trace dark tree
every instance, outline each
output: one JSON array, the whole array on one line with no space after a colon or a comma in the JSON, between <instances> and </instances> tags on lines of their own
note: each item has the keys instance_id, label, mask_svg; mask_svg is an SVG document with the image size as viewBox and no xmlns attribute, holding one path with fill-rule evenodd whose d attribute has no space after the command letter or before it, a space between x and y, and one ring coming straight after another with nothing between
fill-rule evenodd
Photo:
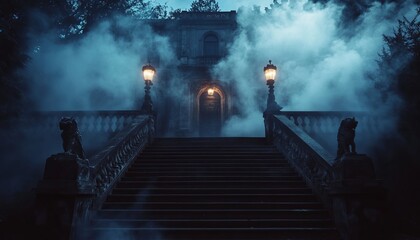
<instances>
[{"instance_id":1,"label":"dark tree","mask_svg":"<svg viewBox=\"0 0 420 240\"><path fill-rule=\"evenodd\" d=\"M215 0L194 0L191 5L191 8L188 10L191 12L219 12L220 10L218 2Z\"/></svg>"},{"instance_id":2,"label":"dark tree","mask_svg":"<svg viewBox=\"0 0 420 240\"><path fill-rule=\"evenodd\" d=\"M169 13L168 19L174 19L178 17L178 16L182 11L182 10L178 8L179 9L172 9Z\"/></svg>"},{"instance_id":3,"label":"dark tree","mask_svg":"<svg viewBox=\"0 0 420 240\"><path fill-rule=\"evenodd\" d=\"M73 1L51 0L41 0L37 1L32 0L36 2L33 7L48 15L49 19L54 22L54 26L59 30L58 34L61 39L71 39L79 36L89 31L98 24L116 15L130 16L141 19L163 19L169 17L168 8L167 4L156 4L152 1L146 0L123 0L119 1L109 0L83 0Z\"/></svg>"},{"instance_id":4,"label":"dark tree","mask_svg":"<svg viewBox=\"0 0 420 240\"><path fill-rule=\"evenodd\" d=\"M26 53L28 52L25 36L27 31L37 32L46 31L51 32L55 29L57 38L62 41L70 41L83 36L98 24L116 15L130 16L140 19L160 19L172 17L173 13L168 11L168 6L165 4L161 5L149 0L123 0L119 1L109 0L76 0L72 1L66 0L14 0L12 1L0 1L0 52L1 56L0 61L0 120L4 119L13 115L17 115L21 109L21 99L24 95L22 92L21 80L16 74L17 70L25 67L25 64L29 59ZM46 17L40 17L43 13Z\"/></svg>"},{"instance_id":5,"label":"dark tree","mask_svg":"<svg viewBox=\"0 0 420 240\"><path fill-rule=\"evenodd\" d=\"M398 26L392 35L384 35L385 46L380 56L379 65L380 75L376 80L376 86L383 94L383 100L387 100L390 95L397 94L403 102L394 109L393 115L398 117L397 132L390 136L385 136L381 141L383 146L378 146L378 158L387 169L385 173L385 181L389 192L388 196L393 210L395 226L392 229L410 234L416 232L420 223L420 208L418 204L420 200L420 193L415 190L418 182L418 174L420 171L420 163L419 159L420 149L420 127L419 123L420 115L420 45L420 37L419 8L417 14L414 18L410 20L406 18L398 21Z\"/></svg>"},{"instance_id":6,"label":"dark tree","mask_svg":"<svg viewBox=\"0 0 420 240\"><path fill-rule=\"evenodd\" d=\"M400 130L406 137L410 138L410 135L415 134L419 137L420 131L417 122L420 118L420 81L419 83L420 75L420 24L419 19L420 9L418 9L417 14L413 19L409 20L405 17L398 21L398 26L394 31L393 35L388 36L384 34L384 41L386 45L380 55L379 65L382 74L381 81L377 81L377 87L384 92L396 92L405 102L405 106L401 113L400 124Z\"/></svg>"},{"instance_id":7,"label":"dark tree","mask_svg":"<svg viewBox=\"0 0 420 240\"><path fill-rule=\"evenodd\" d=\"M0 120L4 120L6 117L17 114L19 110L18 106L18 102L22 95L20 88L19 78L15 75L15 71L24 67L28 57L25 53L25 40L22 33L23 33L26 19L25 15L26 9L24 1L1 1L0 4L0 67Z\"/></svg>"}]
</instances>

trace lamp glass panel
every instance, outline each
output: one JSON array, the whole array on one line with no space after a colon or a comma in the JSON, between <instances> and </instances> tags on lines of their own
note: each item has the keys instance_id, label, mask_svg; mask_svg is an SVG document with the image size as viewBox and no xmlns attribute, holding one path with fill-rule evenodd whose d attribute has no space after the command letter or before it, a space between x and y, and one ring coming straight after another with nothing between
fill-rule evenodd
<instances>
[{"instance_id":1,"label":"lamp glass panel","mask_svg":"<svg viewBox=\"0 0 420 240\"><path fill-rule=\"evenodd\" d=\"M145 69L143 72L144 81L145 80L147 80L152 81L155 73L155 71L151 69Z\"/></svg>"},{"instance_id":2,"label":"lamp glass panel","mask_svg":"<svg viewBox=\"0 0 420 240\"><path fill-rule=\"evenodd\" d=\"M266 69L264 72L266 80L275 80L276 74L276 70L274 69Z\"/></svg>"}]
</instances>

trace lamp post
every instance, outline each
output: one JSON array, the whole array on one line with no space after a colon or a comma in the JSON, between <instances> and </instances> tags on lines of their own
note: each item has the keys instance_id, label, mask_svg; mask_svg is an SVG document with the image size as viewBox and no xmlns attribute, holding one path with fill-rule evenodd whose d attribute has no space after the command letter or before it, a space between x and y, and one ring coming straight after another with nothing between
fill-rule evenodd
<instances>
[{"instance_id":1,"label":"lamp post","mask_svg":"<svg viewBox=\"0 0 420 240\"><path fill-rule=\"evenodd\" d=\"M266 109L263 114L265 127L265 135L268 142L271 142L273 137L273 115L275 114L279 114L282 107L281 107L275 102L274 87L275 79L277 71L277 67L276 66L272 64L271 60L269 60L269 63L264 68L264 73L266 81L266 85L267 84L269 89L267 101L267 105Z\"/></svg>"},{"instance_id":2,"label":"lamp post","mask_svg":"<svg viewBox=\"0 0 420 240\"><path fill-rule=\"evenodd\" d=\"M153 108L153 104L151 99L150 92L151 86L153 85L152 81L154 76L156 72L155 68L152 65L148 64L142 67L142 73L145 83L145 88L144 86L145 92L144 101L142 106L141 109L141 113L148 114L154 114Z\"/></svg>"}]
</instances>

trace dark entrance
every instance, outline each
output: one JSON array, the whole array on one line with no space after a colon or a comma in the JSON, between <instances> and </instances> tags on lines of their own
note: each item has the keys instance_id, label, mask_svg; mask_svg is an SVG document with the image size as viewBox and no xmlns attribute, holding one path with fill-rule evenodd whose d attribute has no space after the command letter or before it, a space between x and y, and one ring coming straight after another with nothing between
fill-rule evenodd
<instances>
[{"instance_id":1,"label":"dark entrance","mask_svg":"<svg viewBox=\"0 0 420 240\"><path fill-rule=\"evenodd\" d=\"M199 104L199 135L202 136L213 137L220 136L221 128L221 97L216 91L211 95L209 95L206 90L200 97Z\"/></svg>"}]
</instances>

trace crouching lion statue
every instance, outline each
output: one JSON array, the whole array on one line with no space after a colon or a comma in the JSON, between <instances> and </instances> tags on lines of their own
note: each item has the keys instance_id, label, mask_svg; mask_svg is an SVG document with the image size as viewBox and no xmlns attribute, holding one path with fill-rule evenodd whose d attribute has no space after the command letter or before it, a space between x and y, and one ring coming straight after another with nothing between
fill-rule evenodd
<instances>
[{"instance_id":1,"label":"crouching lion statue","mask_svg":"<svg viewBox=\"0 0 420 240\"><path fill-rule=\"evenodd\" d=\"M336 160L340 159L344 154L349 153L350 153L350 146L351 148L351 153L356 153L356 146L354 141L355 135L355 130L358 124L358 120L357 122L354 117L352 118L346 118L341 121L337 136L338 146L337 155Z\"/></svg>"},{"instance_id":2,"label":"crouching lion statue","mask_svg":"<svg viewBox=\"0 0 420 240\"><path fill-rule=\"evenodd\" d=\"M66 153L69 153L77 155L80 159L85 159L85 156L83 148L81 142L81 135L80 135L78 130L77 123L74 118L64 117L60 120L59 126L62 131L61 135L63 142L63 148Z\"/></svg>"}]
</instances>

